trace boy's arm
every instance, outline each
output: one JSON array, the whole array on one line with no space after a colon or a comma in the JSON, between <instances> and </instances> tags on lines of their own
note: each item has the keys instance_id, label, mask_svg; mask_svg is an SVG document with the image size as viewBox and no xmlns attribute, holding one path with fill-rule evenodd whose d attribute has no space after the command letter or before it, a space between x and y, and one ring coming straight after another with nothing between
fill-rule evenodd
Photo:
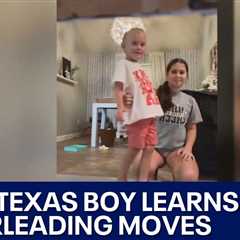
<instances>
[{"instance_id":1,"label":"boy's arm","mask_svg":"<svg viewBox=\"0 0 240 240\"><path fill-rule=\"evenodd\" d=\"M124 120L123 117L123 113L125 109L124 107L123 96L124 95L123 84L122 82L115 82L114 85L114 94L116 99L117 105L117 119L118 121L122 121Z\"/></svg>"},{"instance_id":2,"label":"boy's arm","mask_svg":"<svg viewBox=\"0 0 240 240\"><path fill-rule=\"evenodd\" d=\"M123 96L124 94L123 87L123 83L121 82L115 82L114 85L114 92L117 104L117 108L120 109L124 110Z\"/></svg>"}]
</instances>

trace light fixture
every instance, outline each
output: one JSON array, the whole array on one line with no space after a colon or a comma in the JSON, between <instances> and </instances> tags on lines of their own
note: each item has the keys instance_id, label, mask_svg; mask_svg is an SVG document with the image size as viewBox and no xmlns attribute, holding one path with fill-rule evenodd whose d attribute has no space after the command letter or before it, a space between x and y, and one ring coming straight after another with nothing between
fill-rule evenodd
<instances>
[{"instance_id":1,"label":"light fixture","mask_svg":"<svg viewBox=\"0 0 240 240\"><path fill-rule=\"evenodd\" d=\"M114 41L119 45L121 45L124 34L128 31L133 28L140 28L144 30L145 30L144 25L141 18L135 17L118 17L114 19L113 24L111 30L111 35Z\"/></svg>"}]
</instances>

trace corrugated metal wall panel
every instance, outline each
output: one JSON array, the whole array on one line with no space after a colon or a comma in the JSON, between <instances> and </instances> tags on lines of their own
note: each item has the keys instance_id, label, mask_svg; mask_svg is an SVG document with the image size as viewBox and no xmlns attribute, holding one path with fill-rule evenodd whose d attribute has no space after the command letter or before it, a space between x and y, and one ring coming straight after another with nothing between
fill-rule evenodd
<instances>
[{"instance_id":1,"label":"corrugated metal wall panel","mask_svg":"<svg viewBox=\"0 0 240 240\"><path fill-rule=\"evenodd\" d=\"M87 95L87 109L86 120L91 116L91 109L92 103L96 101L96 98L112 97L112 91L111 80L114 69L116 59L118 60L124 56L121 54L113 55L105 54L96 54L88 56L88 69L87 80L88 84ZM178 57L184 58L187 62L189 66L189 78L184 88L192 89L196 89L200 87L201 79L199 79L200 69L200 63L198 62L200 54L200 50L196 49L173 49L163 52L158 52L150 53L146 58L145 67L150 69L153 81L154 87L156 88L165 81L165 69L168 62L172 59Z\"/></svg>"}]
</instances>

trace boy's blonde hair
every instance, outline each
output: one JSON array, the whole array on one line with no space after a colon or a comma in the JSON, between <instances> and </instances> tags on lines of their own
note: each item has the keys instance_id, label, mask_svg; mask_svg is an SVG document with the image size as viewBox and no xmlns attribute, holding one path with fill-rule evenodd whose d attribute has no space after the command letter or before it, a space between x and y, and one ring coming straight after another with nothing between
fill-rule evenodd
<instances>
[{"instance_id":1,"label":"boy's blonde hair","mask_svg":"<svg viewBox=\"0 0 240 240\"><path fill-rule=\"evenodd\" d=\"M123 36L121 46L123 49L125 47L125 43L128 36L131 32L141 32L145 33L145 30L141 28L135 27L136 28L132 28L126 32L125 33Z\"/></svg>"}]
</instances>

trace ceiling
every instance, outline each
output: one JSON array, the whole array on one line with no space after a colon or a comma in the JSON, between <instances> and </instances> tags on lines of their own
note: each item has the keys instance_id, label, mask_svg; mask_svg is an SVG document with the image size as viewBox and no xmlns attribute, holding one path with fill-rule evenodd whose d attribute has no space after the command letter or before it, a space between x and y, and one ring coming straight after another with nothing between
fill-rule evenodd
<instances>
[{"instance_id":1,"label":"ceiling","mask_svg":"<svg viewBox=\"0 0 240 240\"><path fill-rule=\"evenodd\" d=\"M85 0L57 0L57 19L58 21L76 18L83 17L105 17L120 16L142 14L171 14L175 12L187 11L191 11L191 9L205 9L209 8L216 7L217 0L130 0L87 0L87 4Z\"/></svg>"}]
</instances>

